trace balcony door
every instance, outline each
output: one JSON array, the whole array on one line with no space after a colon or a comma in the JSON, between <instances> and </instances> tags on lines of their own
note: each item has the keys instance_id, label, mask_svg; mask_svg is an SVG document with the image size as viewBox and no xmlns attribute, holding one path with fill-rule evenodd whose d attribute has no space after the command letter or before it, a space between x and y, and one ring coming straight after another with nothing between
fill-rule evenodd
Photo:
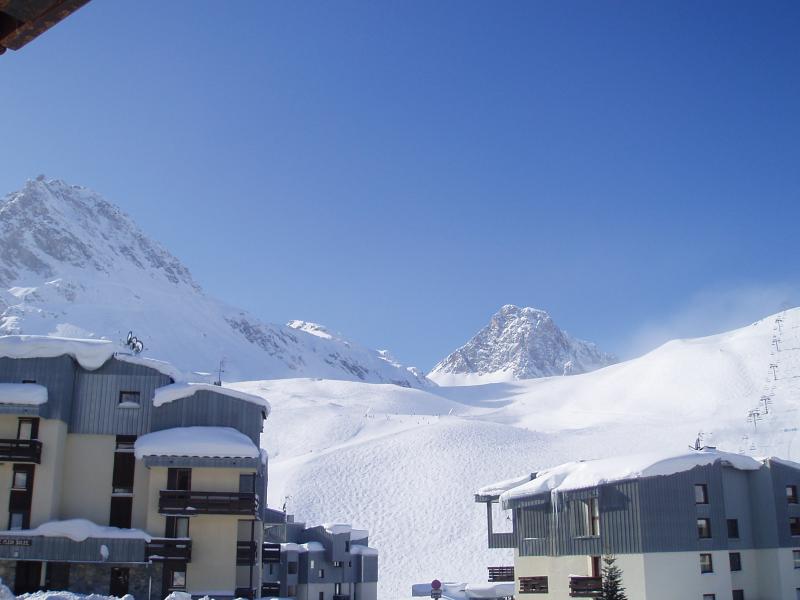
<instances>
[{"instance_id":1,"label":"balcony door","mask_svg":"<svg viewBox=\"0 0 800 600\"><path fill-rule=\"evenodd\" d=\"M191 491L191 469L185 468L169 468L167 476L167 490L187 491Z\"/></svg>"}]
</instances>

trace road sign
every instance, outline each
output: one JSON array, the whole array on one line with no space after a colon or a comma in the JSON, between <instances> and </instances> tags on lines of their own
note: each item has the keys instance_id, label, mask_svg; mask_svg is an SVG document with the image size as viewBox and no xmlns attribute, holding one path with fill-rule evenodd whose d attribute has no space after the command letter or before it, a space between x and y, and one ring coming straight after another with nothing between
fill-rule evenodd
<instances>
[{"instance_id":1,"label":"road sign","mask_svg":"<svg viewBox=\"0 0 800 600\"><path fill-rule=\"evenodd\" d=\"M431 598L435 600L441 599L442 595L442 591L439 589L432 589L431 592Z\"/></svg>"}]
</instances>

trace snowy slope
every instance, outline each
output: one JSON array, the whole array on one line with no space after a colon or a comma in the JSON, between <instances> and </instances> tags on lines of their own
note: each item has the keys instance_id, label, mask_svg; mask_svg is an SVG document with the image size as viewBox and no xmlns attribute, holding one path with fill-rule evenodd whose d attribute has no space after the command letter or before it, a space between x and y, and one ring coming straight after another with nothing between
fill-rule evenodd
<instances>
[{"instance_id":1,"label":"snowy slope","mask_svg":"<svg viewBox=\"0 0 800 600\"><path fill-rule=\"evenodd\" d=\"M489 323L464 345L449 355L432 369L429 377L443 385L463 385L584 373L613 363L616 359L611 355L601 352L594 344L573 338L557 326L546 311L528 307L522 308L512 305L504 305L491 319Z\"/></svg>"},{"instance_id":2,"label":"snowy slope","mask_svg":"<svg viewBox=\"0 0 800 600\"><path fill-rule=\"evenodd\" d=\"M483 581L489 565L511 564L508 551L487 550L483 506L473 503L473 494L480 486L577 459L598 458L650 450L682 452L703 432L703 443L718 445L722 450L800 459L800 444L796 440L800 402L800 310L795 309L728 333L710 337L670 342L642 357L585 374L480 385L411 389L347 382L298 379L238 383L236 388L265 395L273 406L261 443L270 453L270 504L280 506L287 495L289 509L310 522L345 521L370 530L370 543L381 550L381 599L409 597L411 584L438 578L447 581ZM762 405L757 435L747 416L765 394L770 396L769 414ZM777 364L778 379L774 381L770 364ZM771 340L778 338L779 352Z\"/></svg>"},{"instance_id":3,"label":"snowy slope","mask_svg":"<svg viewBox=\"0 0 800 600\"><path fill-rule=\"evenodd\" d=\"M171 362L183 370L215 371L220 359L226 358L226 379L277 377L318 377L374 382L391 382L416 388L431 384L417 372L403 367L385 353L371 350L338 336L318 334L309 323L302 327L265 324L253 316L206 295L185 266L158 243L148 238L126 214L91 190L40 177L0 203L0 334L18 333L86 337L103 337L119 342L131 330L146 343L146 353Z\"/></svg>"}]
</instances>

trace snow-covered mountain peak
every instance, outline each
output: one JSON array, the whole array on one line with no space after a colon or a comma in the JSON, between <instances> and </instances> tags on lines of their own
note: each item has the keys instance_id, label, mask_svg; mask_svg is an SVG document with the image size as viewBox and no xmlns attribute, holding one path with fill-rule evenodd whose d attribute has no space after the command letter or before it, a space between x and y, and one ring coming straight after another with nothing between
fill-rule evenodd
<instances>
[{"instance_id":1,"label":"snow-covered mountain peak","mask_svg":"<svg viewBox=\"0 0 800 600\"><path fill-rule=\"evenodd\" d=\"M491 317L490 322L463 346L456 350L434 367L429 376L437 382L454 384L472 381L491 381L583 373L614 363L616 358L599 350L594 344L573 338L558 327L547 312L540 309L507 304Z\"/></svg>"},{"instance_id":2,"label":"snow-covered mountain peak","mask_svg":"<svg viewBox=\"0 0 800 600\"><path fill-rule=\"evenodd\" d=\"M170 361L184 371L213 371L224 362L226 379L300 377L327 378L420 387L432 385L423 375L319 325L298 320L286 326L264 323L252 315L206 295L184 264L157 242L146 236L130 217L99 194L88 189L40 176L0 202L0 334L33 334L123 340L131 330L145 343L145 354Z\"/></svg>"},{"instance_id":3,"label":"snow-covered mountain peak","mask_svg":"<svg viewBox=\"0 0 800 600\"><path fill-rule=\"evenodd\" d=\"M106 276L120 277L131 272L146 272L151 279L160 279L175 285L200 290L186 267L162 246L147 237L128 215L96 193L83 187L70 185L60 180L40 176L33 180L29 180L22 190L8 195L0 206L0 235L4 243L0 246L0 285L8 286L11 282L39 277L54 278L66 267L95 271Z\"/></svg>"}]
</instances>

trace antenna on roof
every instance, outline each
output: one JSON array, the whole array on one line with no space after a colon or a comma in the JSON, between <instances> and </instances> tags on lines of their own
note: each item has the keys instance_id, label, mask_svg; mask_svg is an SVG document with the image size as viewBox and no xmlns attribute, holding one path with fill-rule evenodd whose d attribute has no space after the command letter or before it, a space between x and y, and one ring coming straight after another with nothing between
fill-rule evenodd
<instances>
[{"instance_id":1,"label":"antenna on roof","mask_svg":"<svg viewBox=\"0 0 800 600\"><path fill-rule=\"evenodd\" d=\"M218 366L218 376L217 380L212 383L217 386L222 386L222 373L226 372L224 370L226 360L224 357L220 359Z\"/></svg>"},{"instance_id":2,"label":"antenna on roof","mask_svg":"<svg viewBox=\"0 0 800 600\"><path fill-rule=\"evenodd\" d=\"M693 446L688 446L692 449L697 451L702 450L704 446L703 445L702 443L704 434L702 430L698 433L698 434L695 442Z\"/></svg>"},{"instance_id":3,"label":"antenna on roof","mask_svg":"<svg viewBox=\"0 0 800 600\"><path fill-rule=\"evenodd\" d=\"M125 344L134 354L138 354L142 352L144 348L143 342L133 335L132 331L129 331L126 340Z\"/></svg>"}]
</instances>

